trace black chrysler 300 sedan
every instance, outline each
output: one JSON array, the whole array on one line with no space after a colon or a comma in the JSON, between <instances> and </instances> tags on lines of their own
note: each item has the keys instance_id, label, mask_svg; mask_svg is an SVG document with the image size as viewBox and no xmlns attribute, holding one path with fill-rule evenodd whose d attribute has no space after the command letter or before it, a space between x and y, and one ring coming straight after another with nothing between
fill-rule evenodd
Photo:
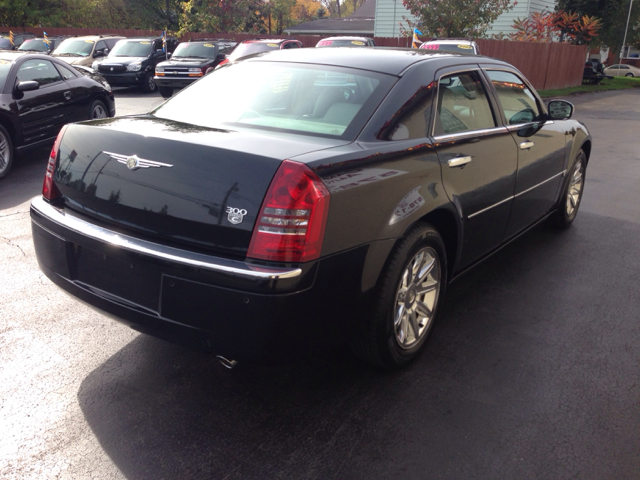
<instances>
[{"instance_id":1,"label":"black chrysler 300 sedan","mask_svg":"<svg viewBox=\"0 0 640 480\"><path fill-rule=\"evenodd\" d=\"M524 77L510 65L495 59L410 50L308 49L304 51L276 51L219 70L180 92L148 115L72 124L58 136L49 160L42 195L33 200L31 210L34 243L40 267L51 280L72 295L140 331L166 339L198 346L230 359L258 360L280 358L335 342L350 343L358 356L383 367L399 366L414 358L424 344L442 303L448 282L507 242L545 218L564 228L574 221L579 207L592 140L583 123L570 119L574 108L565 101L552 101L546 107Z\"/></svg>"},{"instance_id":2,"label":"black chrysler 300 sedan","mask_svg":"<svg viewBox=\"0 0 640 480\"><path fill-rule=\"evenodd\" d=\"M62 127L67 123L91 119L115 116L115 101L111 88L104 78L95 72L81 71L60 60L43 55L12 52L1 52L0 57L0 179L7 176L13 164L16 153L30 148L51 145Z\"/></svg>"}]
</instances>

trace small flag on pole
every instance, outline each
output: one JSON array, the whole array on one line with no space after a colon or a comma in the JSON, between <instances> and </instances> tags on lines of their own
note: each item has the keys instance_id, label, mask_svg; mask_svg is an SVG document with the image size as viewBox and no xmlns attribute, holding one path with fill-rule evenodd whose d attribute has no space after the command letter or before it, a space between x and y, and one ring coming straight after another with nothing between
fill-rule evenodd
<instances>
[{"instance_id":1,"label":"small flag on pole","mask_svg":"<svg viewBox=\"0 0 640 480\"><path fill-rule=\"evenodd\" d=\"M419 40L418 35L424 35L416 28L414 28L413 39L412 44L412 48L418 48L419 46L419 44L424 43Z\"/></svg>"},{"instance_id":2,"label":"small flag on pole","mask_svg":"<svg viewBox=\"0 0 640 480\"><path fill-rule=\"evenodd\" d=\"M12 31L9 32L9 37L11 45L14 46L14 35Z\"/></svg>"},{"instance_id":3,"label":"small flag on pole","mask_svg":"<svg viewBox=\"0 0 640 480\"><path fill-rule=\"evenodd\" d=\"M50 49L51 45L51 42L48 37L46 32L43 31L43 41Z\"/></svg>"},{"instance_id":4,"label":"small flag on pole","mask_svg":"<svg viewBox=\"0 0 640 480\"><path fill-rule=\"evenodd\" d=\"M166 51L166 30L164 30L162 34L162 45L163 51L167 52Z\"/></svg>"}]
</instances>

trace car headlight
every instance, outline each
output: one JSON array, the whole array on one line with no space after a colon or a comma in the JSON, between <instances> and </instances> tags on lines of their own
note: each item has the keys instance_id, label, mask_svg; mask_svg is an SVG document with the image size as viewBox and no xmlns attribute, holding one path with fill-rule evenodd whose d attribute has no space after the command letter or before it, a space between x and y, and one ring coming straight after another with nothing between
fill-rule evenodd
<instances>
[{"instance_id":1,"label":"car headlight","mask_svg":"<svg viewBox=\"0 0 640 480\"><path fill-rule=\"evenodd\" d=\"M127 71L139 71L141 68L141 62L135 62L137 63L132 63L127 65Z\"/></svg>"},{"instance_id":2,"label":"car headlight","mask_svg":"<svg viewBox=\"0 0 640 480\"><path fill-rule=\"evenodd\" d=\"M155 71L160 73L164 73L164 67L156 67Z\"/></svg>"},{"instance_id":3,"label":"car headlight","mask_svg":"<svg viewBox=\"0 0 640 480\"><path fill-rule=\"evenodd\" d=\"M188 71L190 73L200 73L203 71L199 68L189 68Z\"/></svg>"},{"instance_id":4,"label":"car headlight","mask_svg":"<svg viewBox=\"0 0 640 480\"><path fill-rule=\"evenodd\" d=\"M98 70L99 61L95 61L92 63L92 67L94 70Z\"/></svg>"}]
</instances>

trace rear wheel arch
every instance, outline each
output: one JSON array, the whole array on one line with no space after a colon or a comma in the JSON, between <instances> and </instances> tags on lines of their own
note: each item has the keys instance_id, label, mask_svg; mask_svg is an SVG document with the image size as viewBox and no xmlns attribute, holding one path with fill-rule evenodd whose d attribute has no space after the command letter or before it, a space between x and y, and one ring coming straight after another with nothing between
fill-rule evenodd
<instances>
[{"instance_id":1,"label":"rear wheel arch","mask_svg":"<svg viewBox=\"0 0 640 480\"><path fill-rule=\"evenodd\" d=\"M590 157L592 145L590 140L586 140L588 141L585 141L581 147L581 148L584 152L586 156L586 160L587 164L588 164Z\"/></svg>"},{"instance_id":2,"label":"rear wheel arch","mask_svg":"<svg viewBox=\"0 0 640 480\"><path fill-rule=\"evenodd\" d=\"M459 236L460 230L456 216L453 212L445 208L440 208L428 213L418 220L419 222L431 224L438 232L442 238L445 246L447 265L448 278L453 278L453 271L456 263L459 241Z\"/></svg>"}]
</instances>

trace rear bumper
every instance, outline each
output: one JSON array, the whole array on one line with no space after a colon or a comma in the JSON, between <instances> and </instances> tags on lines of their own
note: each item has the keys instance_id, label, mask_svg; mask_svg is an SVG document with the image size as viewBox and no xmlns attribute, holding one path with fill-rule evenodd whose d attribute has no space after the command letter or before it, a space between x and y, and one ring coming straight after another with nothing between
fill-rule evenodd
<instances>
[{"instance_id":1,"label":"rear bumper","mask_svg":"<svg viewBox=\"0 0 640 480\"><path fill-rule=\"evenodd\" d=\"M39 197L32 200L31 211L33 239L40 269L57 285L86 304L137 330L174 342L216 353L232 359L255 361L288 359L348 340L364 314L369 294L360 290L367 247L362 247L314 262L292 267L272 267L196 253L156 244L111 231L49 204Z\"/></svg>"}]
</instances>

